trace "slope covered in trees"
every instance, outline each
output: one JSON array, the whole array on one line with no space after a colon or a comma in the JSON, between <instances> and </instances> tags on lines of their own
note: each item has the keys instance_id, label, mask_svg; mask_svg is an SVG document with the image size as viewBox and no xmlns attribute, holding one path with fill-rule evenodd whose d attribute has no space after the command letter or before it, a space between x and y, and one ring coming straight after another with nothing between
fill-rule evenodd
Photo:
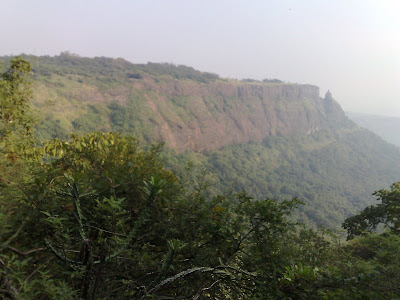
<instances>
[{"instance_id":1,"label":"slope covered in trees","mask_svg":"<svg viewBox=\"0 0 400 300\"><path fill-rule=\"evenodd\" d=\"M296 198L285 201L269 199L255 201L244 192L228 196L221 194L210 198L203 180L191 181L190 177L181 179L163 167L158 145L143 151L134 137L113 133L94 132L82 135L72 134L67 142L56 139L44 142L33 135L34 122L28 101L31 94L28 78L30 71L30 64L18 58L11 61L10 68L0 76L0 172L0 297L8 299L161 299L182 298L207 299L310 299L314 298L353 299L369 298L390 299L400 297L398 286L400 271L398 225L395 217L399 200L398 184L393 185L391 190L377 192L383 203L369 209L379 219L384 212L395 225L389 232L382 235L366 234L368 229L358 216L348 219L349 237L364 235L344 244L335 242L336 236L307 229L290 221L289 216L302 203Z\"/></svg>"},{"instance_id":2,"label":"slope covered in trees","mask_svg":"<svg viewBox=\"0 0 400 300\"><path fill-rule=\"evenodd\" d=\"M202 166L209 171L207 177L211 185L210 189L218 189L239 191L243 189L249 192L256 197L268 197L280 199L289 199L294 196L298 197L304 201L307 205L301 208L295 215L302 222L335 228L348 216L357 212L375 200L371 195L374 191L383 187L389 186L391 181L396 181L400 176L398 168L399 164L399 152L396 147L382 142L373 134L366 130L354 128L331 131L327 130L304 136L292 136L270 137L265 138L263 142L230 146L220 151L214 151L206 153L185 153L177 155L175 159L170 159L171 168L184 174L184 169L180 166L182 161L190 161L198 168Z\"/></svg>"}]
</instances>

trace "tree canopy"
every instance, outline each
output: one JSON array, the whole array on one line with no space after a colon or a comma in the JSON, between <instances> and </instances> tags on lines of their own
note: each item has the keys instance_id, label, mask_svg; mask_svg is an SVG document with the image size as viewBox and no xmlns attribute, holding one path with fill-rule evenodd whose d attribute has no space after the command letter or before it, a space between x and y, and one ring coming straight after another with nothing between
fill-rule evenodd
<instances>
[{"instance_id":1,"label":"tree canopy","mask_svg":"<svg viewBox=\"0 0 400 300\"><path fill-rule=\"evenodd\" d=\"M392 234L400 234L400 183L394 183L389 190L380 190L374 193L381 202L381 203L367 207L361 213L349 218L343 223L343 227L347 230L348 236L350 238L376 230L379 225L384 225Z\"/></svg>"}]
</instances>

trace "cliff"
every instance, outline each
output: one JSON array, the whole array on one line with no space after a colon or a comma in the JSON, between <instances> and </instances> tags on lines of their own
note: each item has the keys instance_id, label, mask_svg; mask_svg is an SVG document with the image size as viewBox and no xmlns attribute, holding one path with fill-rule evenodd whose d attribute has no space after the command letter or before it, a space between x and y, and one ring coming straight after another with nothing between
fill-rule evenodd
<instances>
[{"instance_id":1,"label":"cliff","mask_svg":"<svg viewBox=\"0 0 400 300\"><path fill-rule=\"evenodd\" d=\"M338 122L344 121L346 117L338 104L331 98L320 99L319 94L319 88L311 85L287 85L243 84L221 83L205 84L182 82L174 80L157 85L153 82L133 83L133 89L158 91L151 97L147 97L147 106L150 107L155 117L149 117L153 125L153 132L157 139L164 141L171 147L179 151L189 150L194 151L211 150L218 149L224 146L252 141L259 141L269 135L307 134ZM182 114L176 113L176 104L185 110ZM187 115L194 116L187 119Z\"/></svg>"},{"instance_id":2,"label":"cliff","mask_svg":"<svg viewBox=\"0 0 400 300\"><path fill-rule=\"evenodd\" d=\"M62 55L58 57L40 57L35 66L35 74L37 82L35 100L42 112L48 111L46 130L62 127L65 132L74 132L84 130L120 131L141 136L148 141L154 142L163 141L170 147L179 152L187 150L199 152L219 149L228 145L262 140L268 136L295 134L309 134L322 128L338 126L348 121L339 105L335 102L329 92L325 98L319 98L319 88L315 86L254 81L250 83L233 80L220 79L217 75L199 72L189 67L160 64L134 65L120 59L95 58L91 59ZM50 107L45 105L47 100L53 101ZM56 137L59 133L52 133L50 137Z\"/></svg>"}]
</instances>

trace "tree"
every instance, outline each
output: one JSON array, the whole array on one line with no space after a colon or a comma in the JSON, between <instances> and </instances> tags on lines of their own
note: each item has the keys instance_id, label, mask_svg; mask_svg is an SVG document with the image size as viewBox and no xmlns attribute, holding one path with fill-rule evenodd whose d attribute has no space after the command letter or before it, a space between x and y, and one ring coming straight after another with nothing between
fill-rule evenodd
<instances>
[{"instance_id":1,"label":"tree","mask_svg":"<svg viewBox=\"0 0 400 300\"><path fill-rule=\"evenodd\" d=\"M297 200L280 203L274 200L255 201L243 193L234 201L223 196L207 199L202 188L185 192L185 187L179 184L177 177L163 168L158 158L158 147L142 152L134 138L117 134L93 133L82 136L73 135L68 143L56 140L50 142L44 146L46 152L53 157L52 162L44 165L38 169L29 189L34 211L31 217L33 224L24 233L27 237L43 239L46 247L56 260L47 266L58 280L72 282L71 289L84 300L99 297L118 297L124 289L126 297L173 296L199 297L204 293L220 297L227 291L238 296L251 295L261 292L272 294L279 290L278 277L271 279L271 275L278 274L290 255L283 246L281 238L293 234L292 225L286 218L292 208L298 204Z\"/></svg>"},{"instance_id":2,"label":"tree","mask_svg":"<svg viewBox=\"0 0 400 300\"><path fill-rule=\"evenodd\" d=\"M211 199L206 197L204 188L187 189L180 184L177 177L163 168L158 156L159 147L143 152L134 138L110 133L91 133L83 136L72 135L69 142L54 140L44 145L44 151L50 156L33 171L32 180L24 185L27 195L19 211L19 220L25 218L25 227L6 245L9 252L3 256L12 262L11 249L20 253L30 253L29 259L40 262L41 271L46 273L52 281L52 295L69 294L82 299L132 297L138 298L183 296L221 298L227 293L238 298L260 295L275 295L281 290L280 275L289 261L295 263L296 259L292 248L284 244L295 235L294 226L287 218L293 208L300 202L296 200L280 202L271 199L256 201L242 192L234 200L221 195ZM13 281L25 282L27 289L18 287L20 297L28 291L39 298L51 293L40 288L47 283L39 272L27 265L24 269L26 274L13 277ZM15 270L16 266L10 265L8 270Z\"/></svg>"},{"instance_id":3,"label":"tree","mask_svg":"<svg viewBox=\"0 0 400 300\"><path fill-rule=\"evenodd\" d=\"M393 184L389 190L380 190L374 193L381 202L381 203L367 207L359 214L346 219L342 227L347 230L348 235L348 239L351 239L362 234L371 232L376 229L382 223L392 234L400 234L400 182Z\"/></svg>"},{"instance_id":4,"label":"tree","mask_svg":"<svg viewBox=\"0 0 400 300\"><path fill-rule=\"evenodd\" d=\"M15 146L16 142L19 147L21 143L17 143L16 139L19 138L32 136L32 131L35 124L33 116L30 110L30 99L32 95L30 76L32 68L29 62L22 58L17 57L11 60L9 69L0 75L0 143L3 143L2 149L9 148L5 143L6 139L10 139L15 138L7 144Z\"/></svg>"},{"instance_id":5,"label":"tree","mask_svg":"<svg viewBox=\"0 0 400 300\"><path fill-rule=\"evenodd\" d=\"M31 292L31 282L39 282L36 277L30 282L32 275L38 272L30 263L35 253L44 249L39 247L35 249L35 243L25 244L22 250L14 247L21 244L19 240L23 234L25 227L30 216L31 207L26 205L26 200L30 197L26 189L25 183L30 180L32 172L39 162L40 154L34 143L33 130L35 123L35 119L30 108L30 99L32 94L30 77L31 73L31 64L24 59L18 57L11 60L9 68L0 75L0 292L0 296L16 299L26 293ZM42 279L41 284L53 286L50 282Z\"/></svg>"}]
</instances>

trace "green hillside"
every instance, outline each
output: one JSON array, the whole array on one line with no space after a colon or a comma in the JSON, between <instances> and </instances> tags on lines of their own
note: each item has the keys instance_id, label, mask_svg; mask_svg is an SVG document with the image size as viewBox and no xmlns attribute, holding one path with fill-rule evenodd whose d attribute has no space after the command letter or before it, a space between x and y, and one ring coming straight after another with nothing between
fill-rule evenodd
<instances>
[{"instance_id":1,"label":"green hillside","mask_svg":"<svg viewBox=\"0 0 400 300\"><path fill-rule=\"evenodd\" d=\"M196 170L207 169L208 173L205 178L210 184L210 192L216 194L221 188L227 192L246 190L252 196L259 198L291 199L294 195L307 204L295 213L297 219L310 224L337 228L346 217L359 211L374 201L373 191L400 180L400 151L373 134L358 127L346 118L340 107L329 94L325 99L318 98L318 87L287 84L275 80L255 81L241 81L221 79L214 74L200 72L189 67L166 64L132 64L122 59L98 58L84 58L64 53L59 56L31 58L34 68L35 88L35 105L43 119L37 131L38 137L46 139L56 138L67 139L71 132L82 133L94 130L122 132L139 137L143 145L164 141L167 165L173 170L183 174L188 163L193 165Z\"/></svg>"},{"instance_id":2,"label":"green hillside","mask_svg":"<svg viewBox=\"0 0 400 300\"><path fill-rule=\"evenodd\" d=\"M214 151L206 153L187 153L178 155L171 169L178 169L183 160L193 161L196 166L202 166L210 171L207 177L212 187L218 190L221 186L228 192L232 187L235 191L246 190L257 198L291 199L294 195L307 204L299 209L296 216L300 221L310 224L324 225L331 228L335 227L346 217L353 214L374 202L373 192L381 186L389 186L391 181L399 179L399 152L396 147L383 142L373 134L366 130L354 128L350 130L323 131L305 136L266 137L263 142L229 146L220 151Z\"/></svg>"}]
</instances>

